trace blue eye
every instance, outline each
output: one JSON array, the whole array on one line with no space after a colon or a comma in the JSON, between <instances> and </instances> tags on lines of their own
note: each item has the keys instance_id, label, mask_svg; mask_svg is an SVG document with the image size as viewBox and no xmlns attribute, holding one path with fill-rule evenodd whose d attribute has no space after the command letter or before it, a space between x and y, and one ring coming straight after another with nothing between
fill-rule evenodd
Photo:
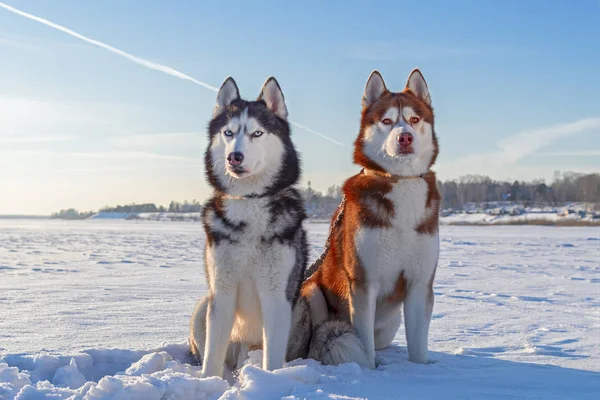
<instances>
[{"instance_id":1,"label":"blue eye","mask_svg":"<svg viewBox=\"0 0 600 400\"><path fill-rule=\"evenodd\" d=\"M223 133L224 135L228 137L232 137L233 136L233 132L230 130L225 130Z\"/></svg>"},{"instance_id":2,"label":"blue eye","mask_svg":"<svg viewBox=\"0 0 600 400\"><path fill-rule=\"evenodd\" d=\"M262 131L256 131L251 135L254 137L259 137L264 134L263 133Z\"/></svg>"}]
</instances>

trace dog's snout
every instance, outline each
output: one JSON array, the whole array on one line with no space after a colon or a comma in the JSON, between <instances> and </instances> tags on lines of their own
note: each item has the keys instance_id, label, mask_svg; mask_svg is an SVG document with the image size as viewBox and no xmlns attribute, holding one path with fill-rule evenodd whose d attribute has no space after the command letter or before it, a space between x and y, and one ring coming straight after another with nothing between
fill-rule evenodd
<instances>
[{"instance_id":1,"label":"dog's snout","mask_svg":"<svg viewBox=\"0 0 600 400\"><path fill-rule=\"evenodd\" d=\"M413 142L413 135L409 132L404 132L398 137L398 141L401 146L410 146Z\"/></svg>"},{"instance_id":2,"label":"dog's snout","mask_svg":"<svg viewBox=\"0 0 600 400\"><path fill-rule=\"evenodd\" d=\"M240 166L244 159L244 157L243 153L239 152L233 152L228 155L227 160L231 166Z\"/></svg>"}]
</instances>

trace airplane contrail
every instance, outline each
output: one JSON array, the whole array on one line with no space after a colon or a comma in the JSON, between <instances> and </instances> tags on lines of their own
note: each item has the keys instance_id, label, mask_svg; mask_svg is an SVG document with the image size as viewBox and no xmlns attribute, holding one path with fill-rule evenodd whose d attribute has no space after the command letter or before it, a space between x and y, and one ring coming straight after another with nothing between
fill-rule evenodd
<instances>
[{"instance_id":1,"label":"airplane contrail","mask_svg":"<svg viewBox=\"0 0 600 400\"><path fill-rule=\"evenodd\" d=\"M331 138L314 130L299 123L298 122L290 121L291 123L292 124L300 128L323 138L336 144L340 146L344 146L343 145L342 143Z\"/></svg>"},{"instance_id":2,"label":"airplane contrail","mask_svg":"<svg viewBox=\"0 0 600 400\"><path fill-rule=\"evenodd\" d=\"M4 3L0 2L0 7L16 14L58 30L86 42L99 47L126 58L133 62L151 69L158 71L177 77L181 79L188 80L215 92L217 92L218 88L195 79L172 68L143 59L101 42L82 35L63 26L59 25L47 20L22 11Z\"/></svg>"},{"instance_id":3,"label":"airplane contrail","mask_svg":"<svg viewBox=\"0 0 600 400\"><path fill-rule=\"evenodd\" d=\"M190 81L205 88L214 92L218 92L218 88L207 83L198 80L188 75L167 66L150 61L136 56L114 47L76 32L61 25L52 22L48 20L28 13L1 2L0 3L0 8L3 8L10 12L50 27L93 45L104 49L108 51L121 56L137 64L145 67L154 70L185 80ZM325 135L294 121L289 121L294 125L338 145L343 146L343 144Z\"/></svg>"}]
</instances>

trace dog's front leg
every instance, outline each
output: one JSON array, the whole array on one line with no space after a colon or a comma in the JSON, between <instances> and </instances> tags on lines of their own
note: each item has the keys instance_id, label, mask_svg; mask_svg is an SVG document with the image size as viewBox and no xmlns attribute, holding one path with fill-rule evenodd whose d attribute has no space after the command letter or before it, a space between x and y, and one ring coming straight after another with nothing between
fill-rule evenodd
<instances>
[{"instance_id":1,"label":"dog's front leg","mask_svg":"<svg viewBox=\"0 0 600 400\"><path fill-rule=\"evenodd\" d=\"M356 330L359 337L363 342L366 352L370 368L375 370L375 352L374 329L374 324L376 308L376 300L378 291L376 287L370 286L358 287L354 284L350 296L350 301L351 305L350 314L352 325Z\"/></svg>"},{"instance_id":2,"label":"dog's front leg","mask_svg":"<svg viewBox=\"0 0 600 400\"><path fill-rule=\"evenodd\" d=\"M428 334L434 302L434 294L431 286L424 284L409 284L407 296L404 302L405 328L408 352L410 361L418 363L428 363Z\"/></svg>"},{"instance_id":3,"label":"dog's front leg","mask_svg":"<svg viewBox=\"0 0 600 400\"><path fill-rule=\"evenodd\" d=\"M285 297L285 293L271 293L265 290L259 293L263 318L263 369L268 370L273 370L282 368L285 356L291 321L291 306Z\"/></svg>"},{"instance_id":4,"label":"dog's front leg","mask_svg":"<svg viewBox=\"0 0 600 400\"><path fill-rule=\"evenodd\" d=\"M236 302L236 290L229 293L220 290L216 290L209 302L207 313L207 326L205 352L202 374L205 377L222 376L224 364L235 316Z\"/></svg>"}]
</instances>

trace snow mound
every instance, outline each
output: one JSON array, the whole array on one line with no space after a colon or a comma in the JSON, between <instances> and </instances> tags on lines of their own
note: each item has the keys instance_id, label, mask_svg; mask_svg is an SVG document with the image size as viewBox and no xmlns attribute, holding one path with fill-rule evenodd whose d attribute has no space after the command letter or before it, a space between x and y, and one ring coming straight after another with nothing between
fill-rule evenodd
<instances>
[{"instance_id":1,"label":"snow mound","mask_svg":"<svg viewBox=\"0 0 600 400\"><path fill-rule=\"evenodd\" d=\"M86 364L86 373L90 376L96 376L110 368L107 359L112 359L112 365L121 365L129 362L131 352L112 350L94 350L89 352L95 354L96 358L88 354L78 355L70 358L68 364L62 365L66 357L61 358L47 355L28 357L8 357L23 366L28 366L30 370L11 367L6 363L0 363L0 400L68 399L72 400L135 399L143 400L216 399L230 387L227 382L219 378L200 379L201 371L199 367L179 362L166 351L151 352L142 356L122 372L104 376L97 382L88 380L78 365L77 359L91 361Z\"/></svg>"},{"instance_id":2,"label":"snow mound","mask_svg":"<svg viewBox=\"0 0 600 400\"><path fill-rule=\"evenodd\" d=\"M529 398L560 399L565 398L596 399L600 390L600 373L546 365L510 361L494 358L492 354L505 351L497 348L479 349L459 349L454 354L432 353L434 361L426 365L407 362L406 348L393 345L377 354L378 368L374 370L364 369L353 363L336 366L323 365L313 360L296 360L275 371L266 371L259 368L261 351L254 352L244 366L234 373L233 385L220 378L201 378L200 368L173 358L168 352L162 350L146 353L122 372L102 377L98 382L90 381L84 382L75 357L66 365L57 368L51 381L45 380L36 381L32 378L39 370L50 371L56 364L52 357L39 357L34 371L21 370L4 363L0 363L0 400L68 399L73 400L101 400L116 399L151 400L173 400L196 399L204 400L321 399L341 398L348 399L395 399L401 392L403 398L435 399L442 398L484 398L488 399Z\"/></svg>"},{"instance_id":3,"label":"snow mound","mask_svg":"<svg viewBox=\"0 0 600 400\"><path fill-rule=\"evenodd\" d=\"M0 399L7 399L14 398L17 393L25 386L30 385L31 381L28 374L19 372L19 369L15 367L10 367L5 363L0 363Z\"/></svg>"},{"instance_id":4,"label":"snow mound","mask_svg":"<svg viewBox=\"0 0 600 400\"><path fill-rule=\"evenodd\" d=\"M84 386L87 381L85 377L79 370L75 359L71 358L69 365L61 367L57 369L52 380L53 384L60 387L64 387L74 389Z\"/></svg>"}]
</instances>

